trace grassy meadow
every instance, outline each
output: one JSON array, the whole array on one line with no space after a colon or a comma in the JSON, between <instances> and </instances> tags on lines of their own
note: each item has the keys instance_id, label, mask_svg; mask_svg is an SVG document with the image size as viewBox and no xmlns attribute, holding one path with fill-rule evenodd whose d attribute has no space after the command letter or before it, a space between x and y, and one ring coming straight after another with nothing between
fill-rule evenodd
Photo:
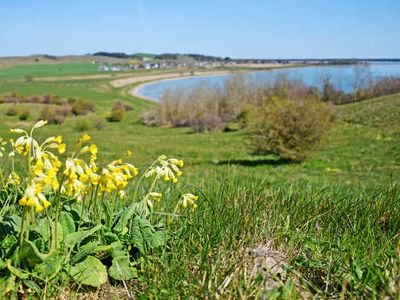
<instances>
[{"instance_id":1,"label":"grassy meadow","mask_svg":"<svg viewBox=\"0 0 400 300\"><path fill-rule=\"evenodd\" d=\"M167 246L152 252L138 261L138 276L126 284L106 285L98 289L69 284L59 287L63 299L105 297L110 294L112 299L127 298L126 288L136 298L180 299L197 298L240 299L264 298L273 299L322 298L400 298L400 93L336 107L335 125L326 135L315 153L303 163L290 164L271 155L254 155L249 152L246 134L243 130L224 132L194 133L188 128L151 127L140 124L139 115L156 104L127 95L131 86L118 89L112 87L107 79L64 80L26 82L22 80L28 73L35 77L54 77L66 75L85 75L98 73L95 65L70 63L59 65L21 66L0 70L0 95L15 92L23 96L52 95L90 100L96 103L96 113L83 118L107 118L114 103L119 100L131 103L133 110L126 112L122 122L106 122L102 129L90 128L85 130L100 149L99 160L105 162L119 157L128 150L133 151L132 162L142 170L162 153L185 161L184 175L178 184L178 189L191 189L199 196L198 207L194 213L185 215L169 226L170 238ZM28 105L33 114L23 122L16 117L4 114L11 104L2 103L0 107L0 137L9 138L8 128L28 128L37 120L41 104L18 104L19 108ZM47 125L38 132L38 138L61 134L68 145L73 143L84 133L76 127L80 117L68 117L62 125ZM161 202L156 209L172 207L173 203Z\"/></svg>"}]
</instances>

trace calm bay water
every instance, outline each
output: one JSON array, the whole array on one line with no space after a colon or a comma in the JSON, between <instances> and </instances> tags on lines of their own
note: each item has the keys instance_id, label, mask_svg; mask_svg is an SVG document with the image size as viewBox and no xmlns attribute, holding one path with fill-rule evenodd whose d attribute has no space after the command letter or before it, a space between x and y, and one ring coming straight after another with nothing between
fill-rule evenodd
<instances>
[{"instance_id":1,"label":"calm bay water","mask_svg":"<svg viewBox=\"0 0 400 300\"><path fill-rule=\"evenodd\" d=\"M328 75L335 87L346 92L351 92L360 76L373 78L377 78L387 76L400 76L400 62L394 62L376 63L372 62L366 68L352 65L340 66L314 66L279 69L260 71L254 71L240 74L258 82L266 82L271 81L279 76L284 75L292 79L298 79L310 86L314 86L321 87L322 83L322 79ZM141 87L137 91L137 95L156 101L160 99L167 90L171 90L179 88L184 90L193 88L197 85L203 82L222 86L227 79L236 75L232 74L226 74L224 75L217 75L201 76L182 78L152 82Z\"/></svg>"}]
</instances>

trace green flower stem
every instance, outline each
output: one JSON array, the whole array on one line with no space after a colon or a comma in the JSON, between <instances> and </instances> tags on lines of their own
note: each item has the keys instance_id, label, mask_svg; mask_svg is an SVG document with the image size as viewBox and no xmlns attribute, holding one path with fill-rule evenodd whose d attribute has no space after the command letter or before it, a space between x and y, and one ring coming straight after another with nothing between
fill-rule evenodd
<instances>
[{"instance_id":1,"label":"green flower stem","mask_svg":"<svg viewBox=\"0 0 400 300\"><path fill-rule=\"evenodd\" d=\"M24 234L25 218L27 217L25 205L23 208L23 213L22 217L20 230L19 241L20 246L22 246L22 243Z\"/></svg>"},{"instance_id":2,"label":"green flower stem","mask_svg":"<svg viewBox=\"0 0 400 300\"><path fill-rule=\"evenodd\" d=\"M115 195L114 199L111 203L110 213L109 215L108 222L107 226L111 229L113 217L115 206L116 200L117 202L118 195L118 191L115 191Z\"/></svg>"},{"instance_id":3,"label":"green flower stem","mask_svg":"<svg viewBox=\"0 0 400 300\"><path fill-rule=\"evenodd\" d=\"M54 247L57 251L58 245L58 229L59 211L60 206L61 188L64 181L64 175L63 175L60 183L59 188L57 192L56 199L56 206L55 217L55 221L54 240Z\"/></svg>"}]
</instances>

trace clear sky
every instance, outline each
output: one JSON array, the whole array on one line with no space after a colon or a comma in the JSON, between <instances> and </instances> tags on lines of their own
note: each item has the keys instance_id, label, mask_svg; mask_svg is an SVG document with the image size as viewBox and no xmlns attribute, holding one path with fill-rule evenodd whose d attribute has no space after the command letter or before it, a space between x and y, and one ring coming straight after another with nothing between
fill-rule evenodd
<instances>
[{"instance_id":1,"label":"clear sky","mask_svg":"<svg viewBox=\"0 0 400 300\"><path fill-rule=\"evenodd\" d=\"M327 57L400 58L400 0L187 0L13 0L0 0L0 56L39 54L51 54L55 55L92 53L98 51L167 53L165 52L197 53L238 58L319 58Z\"/></svg>"}]
</instances>

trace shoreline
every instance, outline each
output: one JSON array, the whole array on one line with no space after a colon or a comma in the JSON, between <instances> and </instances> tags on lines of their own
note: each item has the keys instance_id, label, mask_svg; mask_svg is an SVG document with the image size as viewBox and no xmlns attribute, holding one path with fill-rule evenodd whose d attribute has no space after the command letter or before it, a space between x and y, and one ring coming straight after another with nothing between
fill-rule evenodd
<instances>
[{"instance_id":1,"label":"shoreline","mask_svg":"<svg viewBox=\"0 0 400 300\"><path fill-rule=\"evenodd\" d=\"M148 97L139 93L139 90L148 85L155 83L167 81L172 81L182 79L186 79L194 77L198 77L199 78L204 77L208 78L226 75L240 74L247 73L252 73L270 71L280 69L304 68L313 67L326 67L330 66L345 67L349 65L345 64L326 64L322 65L314 64L294 64L290 65L284 65L270 66L263 68L256 69L234 70L213 71L199 72L195 72L191 75L189 72L178 74L174 77L171 73L163 75L171 75L166 77L165 76L161 76L158 78L140 81L135 82L133 86L128 89L127 94L134 97L145 100L157 103L160 99L152 98ZM130 84L126 84L127 86L132 85ZM128 80L134 78L127 78ZM122 80L127 80L125 79L119 79Z\"/></svg>"},{"instance_id":2,"label":"shoreline","mask_svg":"<svg viewBox=\"0 0 400 300\"><path fill-rule=\"evenodd\" d=\"M253 70L249 69L243 70L229 70L217 71L195 72L192 75L188 72L181 74L162 74L165 75L173 75L171 76L160 76L160 78L152 79L147 80L143 81L132 82L132 84L136 84L128 90L128 95L138 98L154 102L158 102L159 100L144 96L137 92L142 88L150 84L167 81L173 81L181 79L185 79L194 77L198 78L205 77L212 77L226 75L259 72L272 70L277 69L304 67L304 65L283 65L279 66L272 66ZM133 77L132 80L140 78ZM125 85L130 85L129 83Z\"/></svg>"},{"instance_id":3,"label":"shoreline","mask_svg":"<svg viewBox=\"0 0 400 300\"><path fill-rule=\"evenodd\" d=\"M221 72L209 74L189 75L183 75L183 76L167 78L151 80L145 82L139 83L132 88L129 89L128 94L132 96L154 102L158 102L160 100L152 98L146 96L139 93L138 92L140 89L148 85L150 85L156 83L168 81L174 81L182 79L194 78L194 77L198 78L207 77L207 78L212 77L227 75L233 74L237 74L249 72L254 72L252 71L243 71L237 72L221 71Z\"/></svg>"}]
</instances>

